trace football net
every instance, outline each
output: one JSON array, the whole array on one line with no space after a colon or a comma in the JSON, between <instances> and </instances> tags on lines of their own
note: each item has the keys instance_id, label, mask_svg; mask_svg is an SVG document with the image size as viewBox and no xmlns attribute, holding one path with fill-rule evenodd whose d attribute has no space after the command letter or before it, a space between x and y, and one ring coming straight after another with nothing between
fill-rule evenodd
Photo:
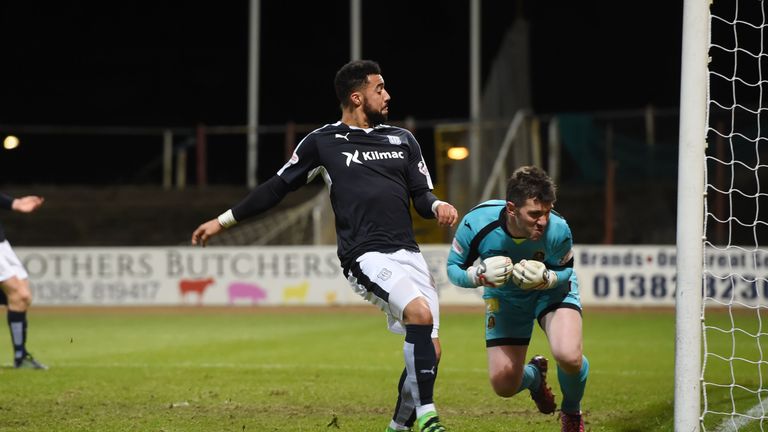
<instances>
[{"instance_id":1,"label":"football net","mask_svg":"<svg viewBox=\"0 0 768 432\"><path fill-rule=\"evenodd\" d=\"M768 138L764 135L768 130L768 54L766 45L766 3L758 0L720 0L710 5L706 114L706 147L703 166L704 174L701 322L700 428L705 431L768 430L768 283Z\"/></svg>"}]
</instances>

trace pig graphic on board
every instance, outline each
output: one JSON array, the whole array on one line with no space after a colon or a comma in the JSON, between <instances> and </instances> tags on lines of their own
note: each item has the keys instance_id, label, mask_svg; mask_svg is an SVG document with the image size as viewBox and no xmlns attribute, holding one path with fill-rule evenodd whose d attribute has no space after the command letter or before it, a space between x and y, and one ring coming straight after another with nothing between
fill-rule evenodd
<instances>
[{"instance_id":1,"label":"pig graphic on board","mask_svg":"<svg viewBox=\"0 0 768 432\"><path fill-rule=\"evenodd\" d=\"M228 287L228 300L229 304L234 304L238 299L250 300L254 305L259 303L267 298L267 293L265 289L253 283L237 282L233 282Z\"/></svg>"}]
</instances>

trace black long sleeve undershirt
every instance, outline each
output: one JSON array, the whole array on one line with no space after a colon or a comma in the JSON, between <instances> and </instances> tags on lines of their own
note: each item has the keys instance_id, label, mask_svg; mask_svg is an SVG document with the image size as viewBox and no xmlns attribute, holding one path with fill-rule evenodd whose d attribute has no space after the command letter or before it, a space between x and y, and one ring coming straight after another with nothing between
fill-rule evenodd
<instances>
[{"instance_id":1,"label":"black long sleeve undershirt","mask_svg":"<svg viewBox=\"0 0 768 432\"><path fill-rule=\"evenodd\" d=\"M432 205L437 199L437 197L429 191L427 190L422 194L413 196L413 201L414 207L418 214L426 219L434 219L435 215L432 209Z\"/></svg>"},{"instance_id":2,"label":"black long sleeve undershirt","mask_svg":"<svg viewBox=\"0 0 768 432\"><path fill-rule=\"evenodd\" d=\"M14 200L12 197L2 193L0 193L0 208L8 210L12 210L12 204Z\"/></svg>"},{"instance_id":3,"label":"black long sleeve undershirt","mask_svg":"<svg viewBox=\"0 0 768 432\"><path fill-rule=\"evenodd\" d=\"M231 209L235 220L239 222L268 210L278 204L290 191L289 185L278 176L276 175L260 185L253 190L241 201Z\"/></svg>"}]
</instances>

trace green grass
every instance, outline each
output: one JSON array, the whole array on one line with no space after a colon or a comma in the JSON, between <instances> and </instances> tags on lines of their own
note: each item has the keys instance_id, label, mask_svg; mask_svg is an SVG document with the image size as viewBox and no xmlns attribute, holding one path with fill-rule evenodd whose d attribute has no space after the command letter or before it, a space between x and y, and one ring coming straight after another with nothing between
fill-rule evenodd
<instances>
[{"instance_id":1,"label":"green grass","mask_svg":"<svg viewBox=\"0 0 768 432\"><path fill-rule=\"evenodd\" d=\"M35 356L52 367L47 371L17 370L10 368L11 351L6 330L0 339L0 347L7 347L7 361L0 370L0 431L375 431L382 431L389 420L396 395L395 385L402 369L402 338L386 331L384 315L371 309L337 309L331 312L244 309L202 309L123 311L93 309L82 312L40 308L30 313L29 348ZM584 317L584 348L592 366L583 406L589 431L673 431L674 357L674 314L670 311L620 313L588 309ZM436 404L445 424L452 431L559 431L557 417L538 414L526 391L509 400L497 397L488 385L482 311L443 311L441 322L442 360L436 390ZM529 353L549 354L544 336L537 328ZM560 391L555 381L551 383L559 401Z\"/></svg>"}]
</instances>

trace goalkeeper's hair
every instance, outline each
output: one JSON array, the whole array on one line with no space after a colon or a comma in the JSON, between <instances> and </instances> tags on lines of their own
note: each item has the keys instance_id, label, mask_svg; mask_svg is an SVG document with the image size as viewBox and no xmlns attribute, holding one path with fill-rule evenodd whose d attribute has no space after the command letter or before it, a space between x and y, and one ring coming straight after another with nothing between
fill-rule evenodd
<instances>
[{"instance_id":1,"label":"goalkeeper's hair","mask_svg":"<svg viewBox=\"0 0 768 432\"><path fill-rule=\"evenodd\" d=\"M507 185L506 200L513 203L518 207L522 207L529 198L536 199L543 203L555 204L556 198L556 187L553 181L544 170L534 166L522 166L513 172L508 181Z\"/></svg>"},{"instance_id":2,"label":"goalkeeper's hair","mask_svg":"<svg viewBox=\"0 0 768 432\"><path fill-rule=\"evenodd\" d=\"M356 60L348 63L343 66L337 71L334 82L335 90L342 107L347 107L349 103L349 95L365 86L368 82L368 75L375 74L381 74L380 66L377 62L369 60Z\"/></svg>"}]
</instances>

